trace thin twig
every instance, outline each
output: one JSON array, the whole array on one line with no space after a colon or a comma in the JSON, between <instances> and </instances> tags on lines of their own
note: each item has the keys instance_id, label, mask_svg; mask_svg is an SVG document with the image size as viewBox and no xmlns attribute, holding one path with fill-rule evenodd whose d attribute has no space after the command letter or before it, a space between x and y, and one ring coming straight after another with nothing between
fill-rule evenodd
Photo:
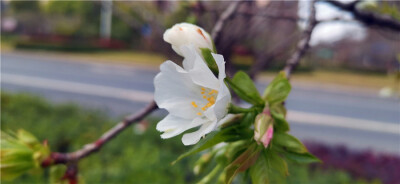
<instances>
[{"instance_id":1,"label":"thin twig","mask_svg":"<svg viewBox=\"0 0 400 184\"><path fill-rule=\"evenodd\" d=\"M128 116L122 121L106 132L96 141L92 143L86 145L81 149L74 152L68 153L56 153L58 152L53 153L46 159L42 163L42 167L45 167L56 164L65 164L71 162L76 162L83 158L88 156L93 153L97 151L106 143L113 139L117 135L132 124L140 121L152 112L158 108L154 101L153 101L140 111L136 113L132 114Z\"/></svg>"},{"instance_id":2,"label":"thin twig","mask_svg":"<svg viewBox=\"0 0 400 184\"><path fill-rule=\"evenodd\" d=\"M316 19L316 15L315 2L317 1L312 1L311 4L311 9L307 25L299 42L298 43L297 48L290 58L287 61L284 70L287 78L290 78L290 76L292 72L297 66L298 65L300 60L304 55L306 51L309 47L309 42L311 38L312 33L315 27L318 23Z\"/></svg>"},{"instance_id":3,"label":"thin twig","mask_svg":"<svg viewBox=\"0 0 400 184\"><path fill-rule=\"evenodd\" d=\"M128 116L122 121L106 132L96 141L92 143L86 145L79 150L73 152L67 153L63 153L55 152L51 153L49 157L44 160L41 164L42 167L47 167L52 165L59 164L77 163L81 159L86 157L102 148L102 146L111 140L121 132L132 124L138 122L155 110L159 108L153 100L152 102L140 111L136 113L132 114ZM223 27L226 20L230 18L235 11L240 1L237 1L233 3L228 7L229 11L225 11L221 16L213 30L213 35L214 40L219 38L219 33Z\"/></svg>"},{"instance_id":4,"label":"thin twig","mask_svg":"<svg viewBox=\"0 0 400 184\"><path fill-rule=\"evenodd\" d=\"M240 1L235 1L231 3L230 4L226 10L222 13L214 27L211 33L212 38L214 41L216 45L218 41L220 37L221 36L219 36L225 23L228 19L232 18L234 14L238 7L238 5L242 2Z\"/></svg>"},{"instance_id":5,"label":"thin twig","mask_svg":"<svg viewBox=\"0 0 400 184\"><path fill-rule=\"evenodd\" d=\"M386 15L382 15L371 12L363 11L357 8L356 5L361 1L355 1L351 3L343 3L338 1L332 0L326 0L326 2L331 4L342 10L347 11L353 14L355 19L363 23L368 26L377 26L382 28L386 28L390 29L394 31L400 31L400 21L395 20L395 19L390 16Z\"/></svg>"}]
</instances>

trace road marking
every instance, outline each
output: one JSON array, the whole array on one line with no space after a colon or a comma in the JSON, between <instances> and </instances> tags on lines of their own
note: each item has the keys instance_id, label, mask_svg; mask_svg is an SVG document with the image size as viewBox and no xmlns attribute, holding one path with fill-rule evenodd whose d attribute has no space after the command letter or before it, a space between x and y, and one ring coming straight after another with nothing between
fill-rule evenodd
<instances>
[{"instance_id":1,"label":"road marking","mask_svg":"<svg viewBox=\"0 0 400 184\"><path fill-rule=\"evenodd\" d=\"M346 117L330 115L313 113L297 111L289 110L287 116L287 120L292 123L316 125L328 126L333 127L346 128L360 130L378 132L383 133L387 133L400 135L400 124L386 123L375 121L360 119Z\"/></svg>"},{"instance_id":2,"label":"road marking","mask_svg":"<svg viewBox=\"0 0 400 184\"><path fill-rule=\"evenodd\" d=\"M41 88L66 92L78 93L79 94L92 95L104 97L108 97L121 99L134 101L137 102L150 102L153 98L153 94L149 92L140 91L136 90L130 90L119 88L97 85L74 82L36 77L20 75L8 74L2 73L1 76L2 77L1 82L6 83L17 85L27 86Z\"/></svg>"},{"instance_id":3,"label":"road marking","mask_svg":"<svg viewBox=\"0 0 400 184\"><path fill-rule=\"evenodd\" d=\"M36 77L20 75L9 74L1 73L1 82L17 85L27 86L74 93L114 98L133 101L136 102L150 102L153 98L153 93L136 90L130 90L119 88L74 82ZM335 127L375 132L395 134L400 135L400 125L398 124L389 123L360 119L338 116L296 111L290 110L288 112L288 121L300 124L304 124Z\"/></svg>"}]
</instances>

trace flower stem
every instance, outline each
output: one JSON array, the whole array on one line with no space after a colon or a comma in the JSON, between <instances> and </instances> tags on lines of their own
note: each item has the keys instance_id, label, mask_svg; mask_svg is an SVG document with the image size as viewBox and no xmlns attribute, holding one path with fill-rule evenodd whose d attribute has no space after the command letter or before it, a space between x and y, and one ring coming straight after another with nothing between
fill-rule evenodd
<instances>
[{"instance_id":1,"label":"flower stem","mask_svg":"<svg viewBox=\"0 0 400 184\"><path fill-rule=\"evenodd\" d=\"M253 107L249 108L244 108L230 104L229 108L228 113L237 114L242 113L253 112L257 110Z\"/></svg>"}]
</instances>

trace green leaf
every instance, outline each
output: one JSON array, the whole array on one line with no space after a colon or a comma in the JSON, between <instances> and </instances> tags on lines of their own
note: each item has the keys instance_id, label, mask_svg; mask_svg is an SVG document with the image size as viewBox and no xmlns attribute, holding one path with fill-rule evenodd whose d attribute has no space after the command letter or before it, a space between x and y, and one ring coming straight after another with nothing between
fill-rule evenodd
<instances>
[{"instance_id":1,"label":"green leaf","mask_svg":"<svg viewBox=\"0 0 400 184\"><path fill-rule=\"evenodd\" d=\"M283 154L288 160L301 164L306 164L318 162L322 162L319 159L310 153L301 153L287 152L283 152Z\"/></svg>"},{"instance_id":2,"label":"green leaf","mask_svg":"<svg viewBox=\"0 0 400 184\"><path fill-rule=\"evenodd\" d=\"M68 168L64 165L55 165L50 168L50 170L49 183L54 184L58 184L67 183L68 181L66 180L62 180L62 178L64 175L67 169Z\"/></svg>"},{"instance_id":3,"label":"green leaf","mask_svg":"<svg viewBox=\"0 0 400 184\"><path fill-rule=\"evenodd\" d=\"M290 128L289 123L285 120L286 111L285 107L281 104L275 104L270 110L272 118L273 117L275 124L274 128L275 127L277 131L278 132L286 132L290 130Z\"/></svg>"},{"instance_id":4,"label":"green leaf","mask_svg":"<svg viewBox=\"0 0 400 184\"><path fill-rule=\"evenodd\" d=\"M250 172L250 177L252 181L253 184L268 184L269 182L269 173L268 164L266 159L264 156L260 156L257 161L250 169L249 174Z\"/></svg>"},{"instance_id":5,"label":"green leaf","mask_svg":"<svg viewBox=\"0 0 400 184\"><path fill-rule=\"evenodd\" d=\"M279 175L281 178L282 176L284 177L289 175L288 168L286 161L278 155L278 153L270 149L271 150L266 150L264 151L264 155L270 167L270 170L273 171L275 170Z\"/></svg>"},{"instance_id":6,"label":"green leaf","mask_svg":"<svg viewBox=\"0 0 400 184\"><path fill-rule=\"evenodd\" d=\"M212 55L212 51L208 48L200 48L202 55L208 66L213 73L217 76L218 76L219 72L218 67L214 58Z\"/></svg>"},{"instance_id":7,"label":"green leaf","mask_svg":"<svg viewBox=\"0 0 400 184\"><path fill-rule=\"evenodd\" d=\"M248 112L250 113L246 113L243 117L241 123L242 126L246 128L252 125L253 125L253 124L255 120L255 118L257 114L254 112Z\"/></svg>"},{"instance_id":8,"label":"green leaf","mask_svg":"<svg viewBox=\"0 0 400 184\"><path fill-rule=\"evenodd\" d=\"M227 82L235 93L244 100L254 105L263 105L264 103L255 85L251 79L245 72L240 71L236 73L232 79L233 80L226 79Z\"/></svg>"},{"instance_id":9,"label":"green leaf","mask_svg":"<svg viewBox=\"0 0 400 184\"><path fill-rule=\"evenodd\" d=\"M246 170L250 167L256 162L258 158L260 153L260 149L259 148L256 144L251 144L248 149L245 151L239 156L230 164L225 168L226 174L225 179L226 183L232 183L233 180L238 173Z\"/></svg>"},{"instance_id":10,"label":"green leaf","mask_svg":"<svg viewBox=\"0 0 400 184\"><path fill-rule=\"evenodd\" d=\"M286 117L287 111L285 107L282 103L278 103L280 104L275 104L270 107L271 111L271 113L277 113L281 114L285 117Z\"/></svg>"},{"instance_id":11,"label":"green leaf","mask_svg":"<svg viewBox=\"0 0 400 184\"><path fill-rule=\"evenodd\" d=\"M273 140L272 140L274 145L282 147L288 151L289 151L297 153L307 153L308 151L306 147L296 138L288 133L276 132L273 136Z\"/></svg>"},{"instance_id":12,"label":"green leaf","mask_svg":"<svg viewBox=\"0 0 400 184\"><path fill-rule=\"evenodd\" d=\"M285 76L284 72L280 72L273 80L268 86L265 90L263 95L263 99L267 101L270 105L271 106L277 103L281 103L282 102L286 99L289 94L291 90L291 86L289 82Z\"/></svg>"},{"instance_id":13,"label":"green leaf","mask_svg":"<svg viewBox=\"0 0 400 184\"><path fill-rule=\"evenodd\" d=\"M0 171L2 180L11 180L23 174L24 173L39 167L39 163L43 160L41 159L48 156L49 150L47 146L41 145L37 139L30 133L24 130L19 130L16 135L14 132L9 134L2 131L1 130L0 148Z\"/></svg>"},{"instance_id":14,"label":"green leaf","mask_svg":"<svg viewBox=\"0 0 400 184\"><path fill-rule=\"evenodd\" d=\"M17 133L17 138L24 143L27 144L31 145L36 144L40 144L36 137L30 133L22 129L19 129Z\"/></svg>"},{"instance_id":15,"label":"green leaf","mask_svg":"<svg viewBox=\"0 0 400 184\"><path fill-rule=\"evenodd\" d=\"M284 183L285 181L285 177L288 176L288 167L286 161L279 156L275 151L271 150L264 150L262 154L258 159L256 163L250 168L250 175L253 184L257 184L278 183Z\"/></svg>"},{"instance_id":16,"label":"green leaf","mask_svg":"<svg viewBox=\"0 0 400 184\"><path fill-rule=\"evenodd\" d=\"M195 154L212 147L219 143L226 141L234 141L242 138L239 133L238 135L235 130L239 125L235 125L237 126L232 126L221 130L219 131L215 131L209 134L203 139L200 140L192 149L185 153L179 156L176 160L172 162L172 165L184 158L191 155Z\"/></svg>"}]
</instances>

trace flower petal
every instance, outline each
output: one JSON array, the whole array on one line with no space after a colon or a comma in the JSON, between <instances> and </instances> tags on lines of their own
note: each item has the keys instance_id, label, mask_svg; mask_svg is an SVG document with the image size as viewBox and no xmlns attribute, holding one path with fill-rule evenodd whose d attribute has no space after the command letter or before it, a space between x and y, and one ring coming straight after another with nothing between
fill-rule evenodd
<instances>
[{"instance_id":1,"label":"flower petal","mask_svg":"<svg viewBox=\"0 0 400 184\"><path fill-rule=\"evenodd\" d=\"M154 78L155 90L155 100L157 104L160 108L165 108L168 112L172 114L183 118L192 119L198 116L194 108L191 104L192 101L202 101L201 95L199 95L200 91L199 89L200 87L193 83L191 79L189 74L185 72L182 68L171 61L166 61L160 66L161 72Z\"/></svg>"},{"instance_id":2,"label":"flower petal","mask_svg":"<svg viewBox=\"0 0 400 184\"><path fill-rule=\"evenodd\" d=\"M187 119L176 116L169 114L163 119L157 123L156 129L159 131L166 131L171 129L175 129L178 127L182 127L188 124L193 120L191 119Z\"/></svg>"},{"instance_id":3,"label":"flower petal","mask_svg":"<svg viewBox=\"0 0 400 184\"><path fill-rule=\"evenodd\" d=\"M156 129L159 131L164 131L164 133L160 137L164 139L169 138L178 135L185 131L195 127L199 126L208 120L198 117L194 119L195 120L181 118L170 114L171 115L168 115L162 120L158 123Z\"/></svg>"},{"instance_id":4,"label":"flower petal","mask_svg":"<svg viewBox=\"0 0 400 184\"><path fill-rule=\"evenodd\" d=\"M211 36L203 29L202 28L192 24L186 23L178 23L180 24L175 24L173 27L166 30L163 36L163 39L167 42L171 44L174 51L176 51L179 55L183 56L181 50L180 51L180 46L189 44L193 44L196 48L196 52L200 52L200 48L206 48L213 49L213 44L211 40Z\"/></svg>"},{"instance_id":5,"label":"flower petal","mask_svg":"<svg viewBox=\"0 0 400 184\"><path fill-rule=\"evenodd\" d=\"M183 65L187 71L188 71L193 82L201 86L216 90L218 90L219 87L218 80L214 75L210 69L208 67L202 56L199 55L196 51L193 45L185 45L181 47L181 51L185 58L183 62Z\"/></svg>"},{"instance_id":6,"label":"flower petal","mask_svg":"<svg viewBox=\"0 0 400 184\"><path fill-rule=\"evenodd\" d=\"M219 86L220 86L218 95L216 101L215 105L214 110L216 117L218 120L222 118L226 115L228 111L228 107L231 102L231 95L228 88L227 87L224 82L225 76L226 78L225 69L225 62L223 56L218 54L212 54L217 64L219 71L219 76L218 78L219 82Z\"/></svg>"},{"instance_id":7,"label":"flower petal","mask_svg":"<svg viewBox=\"0 0 400 184\"><path fill-rule=\"evenodd\" d=\"M184 145L191 145L195 144L199 141L201 137L209 133L213 130L215 129L216 122L208 121L209 122L205 122L197 131L189 133L184 134L182 138L182 141Z\"/></svg>"}]
</instances>

